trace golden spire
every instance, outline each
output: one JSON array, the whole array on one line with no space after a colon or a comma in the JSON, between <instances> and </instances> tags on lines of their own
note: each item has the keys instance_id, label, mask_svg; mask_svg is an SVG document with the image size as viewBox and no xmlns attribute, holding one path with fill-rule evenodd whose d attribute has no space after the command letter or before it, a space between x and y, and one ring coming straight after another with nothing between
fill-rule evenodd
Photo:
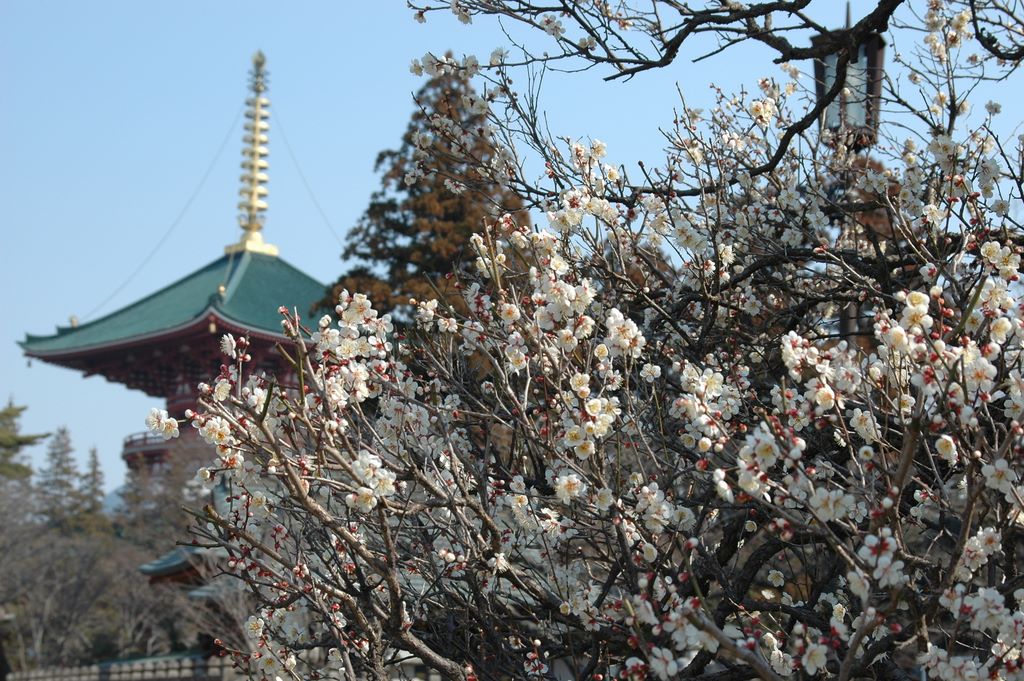
<instances>
[{"instance_id":1,"label":"golden spire","mask_svg":"<svg viewBox=\"0 0 1024 681\"><path fill-rule=\"evenodd\" d=\"M278 255L278 247L264 243L261 232L265 218L268 176L266 172L268 165L267 133L270 101L264 95L268 86L268 74L265 70L265 55L259 50L253 57L253 67L250 73L250 88L251 96L246 99L246 106L243 142L243 156L239 208L240 212L238 217L243 233L239 242L225 247L226 254L248 251L274 256Z\"/></svg>"}]
</instances>

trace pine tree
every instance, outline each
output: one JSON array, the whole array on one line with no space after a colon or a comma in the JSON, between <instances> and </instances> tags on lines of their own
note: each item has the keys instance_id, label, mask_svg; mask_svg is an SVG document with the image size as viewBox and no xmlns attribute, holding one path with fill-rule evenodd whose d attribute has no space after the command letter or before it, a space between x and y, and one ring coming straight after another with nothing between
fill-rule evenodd
<instances>
[{"instance_id":1,"label":"pine tree","mask_svg":"<svg viewBox=\"0 0 1024 681\"><path fill-rule=\"evenodd\" d=\"M349 234L342 259L359 262L340 277L332 287L330 296L320 304L333 308L342 289L368 294L380 312L397 311L398 320L408 317L409 298L429 298L439 291L453 303L458 297L444 278L459 267L462 261L472 262L474 255L468 251L470 235L482 229L485 219L522 209L521 200L512 193L485 179L465 164L455 163L452 142L431 126L432 119L454 118L462 123L457 131L465 143L459 154L469 153L486 164L495 157L494 149L483 133L486 120L472 104L480 99L462 73L438 75L428 80L415 97L419 108L413 114L398 149L380 152L374 169L382 174L381 188L372 195L368 208ZM432 140L427 147L421 142L426 136ZM406 177L420 178L410 185ZM525 214L518 214L519 221L528 219Z\"/></svg>"},{"instance_id":2,"label":"pine tree","mask_svg":"<svg viewBox=\"0 0 1024 681\"><path fill-rule=\"evenodd\" d=\"M27 407L15 405L11 399L5 408L0 409L0 478L15 479L23 479L31 475L31 468L18 460L21 450L25 447L32 445L48 436L48 434L28 435L21 435L19 425L20 416Z\"/></svg>"},{"instance_id":3,"label":"pine tree","mask_svg":"<svg viewBox=\"0 0 1024 681\"><path fill-rule=\"evenodd\" d=\"M87 467L78 482L78 496L80 507L72 524L75 529L92 536L111 536L113 529L113 524L103 508L104 500L104 477L97 450L94 446L90 449Z\"/></svg>"},{"instance_id":4,"label":"pine tree","mask_svg":"<svg viewBox=\"0 0 1024 681\"><path fill-rule=\"evenodd\" d=\"M88 463L86 472L82 475L79 488L79 492L83 502L83 510L87 513L99 514L102 510L104 495L104 478L97 450L94 446L90 449Z\"/></svg>"},{"instance_id":5,"label":"pine tree","mask_svg":"<svg viewBox=\"0 0 1024 681\"><path fill-rule=\"evenodd\" d=\"M119 537L152 553L171 551L175 542L184 539L191 517L183 511L183 507L200 508L209 502L209 494L201 486L197 489L195 482L195 470L209 462L209 447L198 438L183 438L171 442L167 461L158 472L144 466L134 467L128 471L124 484L119 490L120 502L113 515Z\"/></svg>"},{"instance_id":6,"label":"pine tree","mask_svg":"<svg viewBox=\"0 0 1024 681\"><path fill-rule=\"evenodd\" d=\"M39 505L39 512L46 524L60 532L68 532L73 529L75 520L82 507L82 499L78 487L79 475L68 430L63 426L58 428L47 448L45 465L38 473L36 483L36 495Z\"/></svg>"},{"instance_id":7,"label":"pine tree","mask_svg":"<svg viewBox=\"0 0 1024 681\"><path fill-rule=\"evenodd\" d=\"M116 510L114 521L117 527L118 536L132 544L152 552L165 551L169 536L166 532L168 528L160 520L159 514L161 507L157 500L162 490L159 484L146 466L129 468L124 484L119 490L120 502Z\"/></svg>"}]
</instances>

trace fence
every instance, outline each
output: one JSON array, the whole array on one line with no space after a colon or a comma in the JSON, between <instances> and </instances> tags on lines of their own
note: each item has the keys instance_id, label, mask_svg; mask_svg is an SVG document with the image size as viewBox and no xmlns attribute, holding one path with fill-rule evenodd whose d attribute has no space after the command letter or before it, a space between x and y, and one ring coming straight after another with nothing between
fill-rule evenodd
<instances>
[{"instance_id":1,"label":"fence","mask_svg":"<svg viewBox=\"0 0 1024 681\"><path fill-rule=\"evenodd\" d=\"M178 659L146 660L79 667L56 667L12 674L8 677L8 681L239 681L240 677L228 658L214 658L207 660L196 658L180 658Z\"/></svg>"},{"instance_id":2,"label":"fence","mask_svg":"<svg viewBox=\"0 0 1024 681\"><path fill-rule=\"evenodd\" d=\"M195 658L152 660L66 668L55 667L8 675L8 681L246 681L245 676L233 668L230 658L213 658L206 660ZM429 672L414 660L401 665L401 673L395 675L395 679L421 679L427 681L440 681L441 677L435 672Z\"/></svg>"}]
</instances>

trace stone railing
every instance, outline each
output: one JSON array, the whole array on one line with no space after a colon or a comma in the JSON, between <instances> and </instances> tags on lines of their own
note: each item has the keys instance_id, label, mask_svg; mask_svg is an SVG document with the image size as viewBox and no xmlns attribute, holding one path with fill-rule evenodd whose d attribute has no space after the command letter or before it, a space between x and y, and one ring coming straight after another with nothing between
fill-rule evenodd
<instances>
[{"instance_id":1,"label":"stone railing","mask_svg":"<svg viewBox=\"0 0 1024 681\"><path fill-rule=\"evenodd\" d=\"M54 667L9 675L7 681L246 681L245 676L233 668L230 658L213 658L206 660L195 658L146 660L79 667ZM414 679L426 681L441 681L440 675L435 672L429 672L419 664L413 661L401 665L401 673L395 673L395 679Z\"/></svg>"},{"instance_id":2,"label":"stone railing","mask_svg":"<svg viewBox=\"0 0 1024 681\"><path fill-rule=\"evenodd\" d=\"M196 658L181 658L179 659L145 660L78 667L53 667L26 672L14 673L8 677L8 681L226 681L237 681L241 678L228 658L214 658L207 660Z\"/></svg>"}]
</instances>

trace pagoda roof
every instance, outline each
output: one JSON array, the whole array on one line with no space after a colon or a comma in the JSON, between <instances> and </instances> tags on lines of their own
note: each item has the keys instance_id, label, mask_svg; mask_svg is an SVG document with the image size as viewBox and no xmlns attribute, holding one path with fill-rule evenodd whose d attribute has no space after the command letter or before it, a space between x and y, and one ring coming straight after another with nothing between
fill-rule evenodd
<instances>
[{"instance_id":1,"label":"pagoda roof","mask_svg":"<svg viewBox=\"0 0 1024 681\"><path fill-rule=\"evenodd\" d=\"M182 574L195 568L197 563L202 561L202 548L191 546L183 546L176 548L157 559L139 566L138 570L149 577L163 577Z\"/></svg>"},{"instance_id":2,"label":"pagoda roof","mask_svg":"<svg viewBox=\"0 0 1024 681\"><path fill-rule=\"evenodd\" d=\"M273 338L282 338L279 305L296 308L304 317L325 292L325 286L277 256L248 251L225 255L147 297L94 321L76 326L59 327L54 335L28 335L19 344L27 355L56 363L117 348L150 344L189 332L212 321L220 321L227 330Z\"/></svg>"}]
</instances>

